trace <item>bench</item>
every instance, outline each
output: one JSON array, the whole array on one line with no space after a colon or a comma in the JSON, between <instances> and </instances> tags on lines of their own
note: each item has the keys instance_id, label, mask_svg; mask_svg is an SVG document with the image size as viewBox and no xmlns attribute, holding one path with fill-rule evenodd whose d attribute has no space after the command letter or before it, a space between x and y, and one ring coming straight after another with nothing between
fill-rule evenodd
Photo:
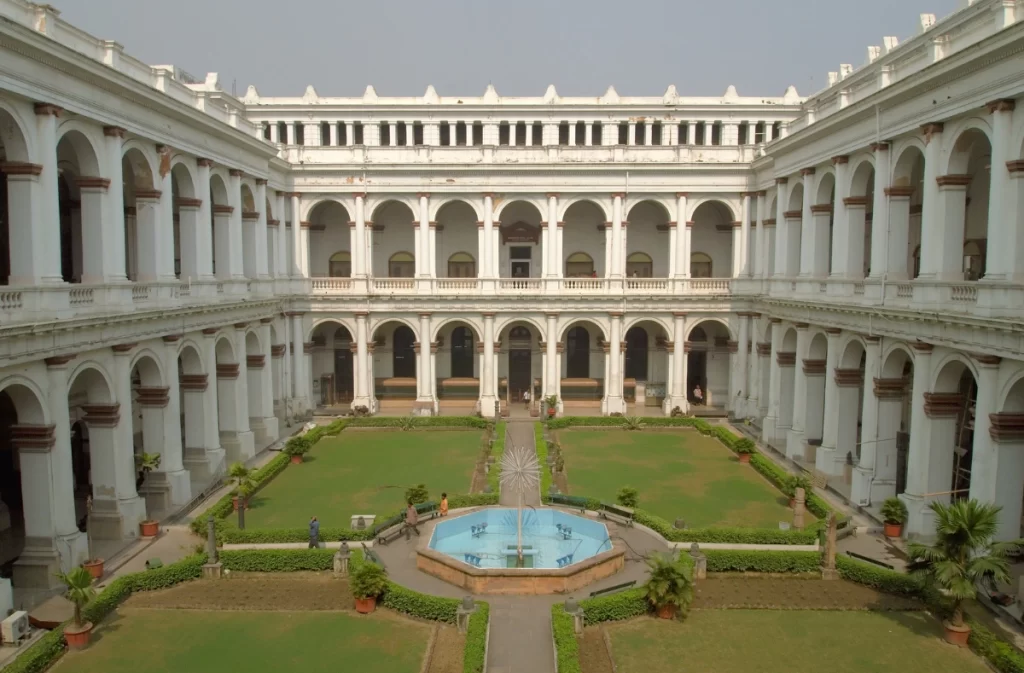
<instances>
[{"instance_id":1,"label":"bench","mask_svg":"<svg viewBox=\"0 0 1024 673\"><path fill-rule=\"evenodd\" d=\"M372 530L372 534L376 539L378 544L385 545L397 538L401 535L405 527L405 514L403 513L389 518L383 522L374 526ZM419 518L419 522L432 519L439 515L439 507L437 503L433 502L427 502L416 505L416 510Z\"/></svg>"},{"instance_id":2,"label":"bench","mask_svg":"<svg viewBox=\"0 0 1024 673\"><path fill-rule=\"evenodd\" d=\"M636 584L636 580L628 582L592 592L588 595L592 598L611 594L633 588Z\"/></svg>"},{"instance_id":3,"label":"bench","mask_svg":"<svg viewBox=\"0 0 1024 673\"><path fill-rule=\"evenodd\" d=\"M575 509L577 509L582 513L586 512L587 498L580 496L574 496L562 494L550 495L550 502L553 504L561 505Z\"/></svg>"},{"instance_id":4,"label":"bench","mask_svg":"<svg viewBox=\"0 0 1024 673\"><path fill-rule=\"evenodd\" d=\"M362 544L365 559L370 562L384 569L385 569L385 564L378 554L372 549L367 547L364 542L363 546Z\"/></svg>"},{"instance_id":5,"label":"bench","mask_svg":"<svg viewBox=\"0 0 1024 673\"><path fill-rule=\"evenodd\" d=\"M601 517L613 520L628 526L633 526L634 520L634 513L631 508L625 507L619 505L601 502L601 510L599 513Z\"/></svg>"},{"instance_id":6,"label":"bench","mask_svg":"<svg viewBox=\"0 0 1024 673\"><path fill-rule=\"evenodd\" d=\"M850 557L876 565L890 570L894 570L894 566L890 564L847 550L846 554Z\"/></svg>"}]
</instances>

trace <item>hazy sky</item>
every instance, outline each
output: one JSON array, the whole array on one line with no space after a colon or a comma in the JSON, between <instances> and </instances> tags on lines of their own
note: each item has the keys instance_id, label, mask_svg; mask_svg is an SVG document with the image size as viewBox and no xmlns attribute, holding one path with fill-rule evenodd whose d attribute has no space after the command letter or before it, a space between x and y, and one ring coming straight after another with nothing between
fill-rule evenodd
<instances>
[{"instance_id":1,"label":"hazy sky","mask_svg":"<svg viewBox=\"0 0 1024 673\"><path fill-rule=\"evenodd\" d=\"M429 83L442 95L481 95L490 81L502 95L541 95L550 83L563 95L601 95L611 83L622 95L660 95L673 83L682 95L720 95L733 83L741 95L780 96L790 83L804 96L825 87L827 72L846 62L858 66L865 62L867 45L880 45L885 34L905 39L917 33L920 13L947 16L964 0L654 0L626 2L605 0L360 0L294 0L290 2L258 0L49 0L68 20L96 36L121 42L129 53L151 64L173 64L201 78L208 72L219 72L223 89L241 94L253 83L263 95L300 96L311 83L320 95L357 96L371 83L379 95L421 95Z\"/></svg>"}]
</instances>

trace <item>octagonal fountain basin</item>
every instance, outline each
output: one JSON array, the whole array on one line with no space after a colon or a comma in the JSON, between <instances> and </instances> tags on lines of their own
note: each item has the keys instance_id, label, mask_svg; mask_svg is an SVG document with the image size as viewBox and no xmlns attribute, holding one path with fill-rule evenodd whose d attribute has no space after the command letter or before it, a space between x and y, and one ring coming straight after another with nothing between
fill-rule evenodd
<instances>
[{"instance_id":1,"label":"octagonal fountain basin","mask_svg":"<svg viewBox=\"0 0 1024 673\"><path fill-rule=\"evenodd\" d=\"M517 510L512 508L487 508L436 523L429 539L422 542L418 549L417 566L424 571L479 594L542 594L570 592L618 572L624 565L624 546L610 539L607 528L603 523L550 508L523 509L522 561L517 550Z\"/></svg>"}]
</instances>

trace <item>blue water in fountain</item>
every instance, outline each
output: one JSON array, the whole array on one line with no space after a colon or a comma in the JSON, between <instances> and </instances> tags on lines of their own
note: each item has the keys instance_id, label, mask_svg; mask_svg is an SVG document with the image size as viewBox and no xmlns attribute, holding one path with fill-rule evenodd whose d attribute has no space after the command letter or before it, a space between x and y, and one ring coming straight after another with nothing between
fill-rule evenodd
<instances>
[{"instance_id":1,"label":"blue water in fountain","mask_svg":"<svg viewBox=\"0 0 1024 673\"><path fill-rule=\"evenodd\" d=\"M576 563L612 548L606 526L602 523L551 509L523 509L523 537L524 555L533 555L532 567L554 569ZM517 513L515 509L495 508L478 511L436 524L429 544L430 548L463 562L482 568L508 568L507 555L514 555L517 542Z\"/></svg>"}]
</instances>

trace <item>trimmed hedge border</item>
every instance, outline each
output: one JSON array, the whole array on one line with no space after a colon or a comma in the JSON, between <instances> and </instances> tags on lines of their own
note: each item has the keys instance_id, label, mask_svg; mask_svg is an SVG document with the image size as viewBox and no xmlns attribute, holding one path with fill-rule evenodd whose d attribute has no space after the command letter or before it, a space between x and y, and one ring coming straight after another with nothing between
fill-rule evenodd
<instances>
[{"instance_id":1,"label":"trimmed hedge border","mask_svg":"<svg viewBox=\"0 0 1024 673\"><path fill-rule=\"evenodd\" d=\"M499 421L495 427L494 445L491 451L491 456L495 457L494 464L491 466L487 475L487 482L491 489L492 493L496 494L500 492L500 485L501 463L504 451L507 425L505 421Z\"/></svg>"},{"instance_id":2,"label":"trimmed hedge border","mask_svg":"<svg viewBox=\"0 0 1024 673\"><path fill-rule=\"evenodd\" d=\"M543 499L544 495L549 493L552 481L552 474L547 462L548 456L548 448L546 440L544 438L544 430L543 425L539 422L534 422L535 448L540 470L540 493Z\"/></svg>"},{"instance_id":3,"label":"trimmed hedge border","mask_svg":"<svg viewBox=\"0 0 1024 673\"><path fill-rule=\"evenodd\" d=\"M299 542L308 541L308 529L302 528L246 530L239 529L234 519L233 491L226 495L190 524L191 530L202 538L206 536L207 515L214 516L218 542L222 544L253 544ZM411 422L413 428L464 428L487 429L488 423L485 419L474 417L361 417L346 419L339 419L327 425L314 428L304 435L314 445L325 437L335 437L348 427L399 428ZM336 526L320 528L320 541L365 541L374 539L373 529L357 530L346 527ZM257 492L290 465L290 457L282 452L254 472L253 479ZM450 508L496 505L499 497L495 494L456 495L449 498ZM405 510L396 510L395 516L402 514ZM383 522L389 517L378 519Z\"/></svg>"},{"instance_id":4,"label":"trimmed hedge border","mask_svg":"<svg viewBox=\"0 0 1024 673\"><path fill-rule=\"evenodd\" d=\"M634 517L635 521L654 530L671 542L687 542L804 545L817 543L825 520L833 510L824 499L812 492L807 494L806 508L820 520L808 529L783 531L774 529L732 528L674 529L667 520L644 510L635 510ZM643 418L643 425L653 427L676 427L696 429L701 435L713 437L735 453L739 447L755 447L749 464L785 495L792 495L789 483L791 475L757 450L752 440L737 436L723 426L713 425L700 418L688 417ZM553 430L577 427L623 427L626 423L625 417L578 417L570 416L547 421L548 429ZM597 506L589 509L599 509L600 500L592 499Z\"/></svg>"},{"instance_id":5,"label":"trimmed hedge border","mask_svg":"<svg viewBox=\"0 0 1024 673\"><path fill-rule=\"evenodd\" d=\"M558 673L582 673L579 659L579 645L575 633L573 617L565 612L563 603L557 603L551 608L552 618L552 630L556 656L557 668Z\"/></svg>"}]
</instances>

